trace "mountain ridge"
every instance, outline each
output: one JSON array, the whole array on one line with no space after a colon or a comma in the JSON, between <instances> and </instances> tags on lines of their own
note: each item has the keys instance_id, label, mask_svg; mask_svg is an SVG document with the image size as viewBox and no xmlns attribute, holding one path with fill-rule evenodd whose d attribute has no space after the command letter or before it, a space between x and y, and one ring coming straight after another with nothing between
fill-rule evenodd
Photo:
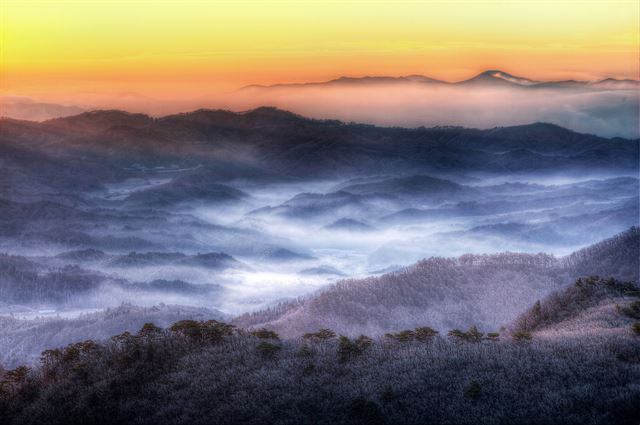
<instances>
[{"instance_id":1,"label":"mountain ridge","mask_svg":"<svg viewBox=\"0 0 640 425\"><path fill-rule=\"evenodd\" d=\"M638 140L633 138L615 137L605 137L573 130L557 124L543 121L535 121L530 123L505 126L496 126L484 129L473 127L439 125L430 127L420 126L407 127L397 126L386 126L349 122L333 119L316 119L273 106L262 106L243 111L234 111L226 109L206 108L201 108L191 111L154 117L147 114L134 112L118 109L99 109L43 121L19 119L0 115L0 123L4 126L23 126L52 132L68 129L72 126L80 126L80 132L88 131L95 133L108 130L113 127L147 128L174 120L215 124L220 123L220 119L225 120L233 119L249 121L258 119L273 118L284 121L290 120L318 124L328 124L350 126L359 126L385 129L424 130L430 130L446 132L463 131L480 133L485 132L499 132L505 129L546 129L563 130L565 134L572 133L583 136L591 136L603 139L609 139ZM94 125L94 129L86 129L86 125ZM0 137L4 134L0 128Z\"/></svg>"},{"instance_id":2,"label":"mountain ridge","mask_svg":"<svg viewBox=\"0 0 640 425\"><path fill-rule=\"evenodd\" d=\"M90 159L102 162L109 157L111 164L125 169L142 165L152 168L169 164L185 167L220 165L220 160L229 166L254 167L259 164L263 171L282 176L337 175L356 176L373 171L377 173L416 172L426 173L477 170L496 172L505 170L596 169L615 168L637 170L638 139L608 138L574 131L552 124L537 123L487 129L436 127L384 127L331 120L314 119L273 107L261 107L242 112L201 109L191 112L155 118L146 115L114 110L95 111L39 123L0 118L0 150L36 151L63 160L82 158L83 163Z\"/></svg>"},{"instance_id":3,"label":"mountain ridge","mask_svg":"<svg viewBox=\"0 0 640 425\"><path fill-rule=\"evenodd\" d=\"M455 81L448 81L419 74L415 74L404 76L342 76L324 81L293 83L278 83L269 85L253 84L241 87L238 91L249 89L261 89L295 87L354 84L360 85L365 84L405 84L410 83L439 84L451 86L477 84L505 84L513 86L537 88L548 87L598 87L603 84L625 84L630 88L640 88L640 80L628 79L619 79L611 77L605 77L594 80L534 80L526 77L516 76L498 69L492 69L483 71L469 78Z\"/></svg>"}]
</instances>

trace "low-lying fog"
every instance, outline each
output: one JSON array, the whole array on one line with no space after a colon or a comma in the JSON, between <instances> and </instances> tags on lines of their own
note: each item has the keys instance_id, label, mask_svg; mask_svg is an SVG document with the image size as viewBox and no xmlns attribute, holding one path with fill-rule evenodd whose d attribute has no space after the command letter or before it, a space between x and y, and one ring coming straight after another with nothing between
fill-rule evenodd
<instances>
[{"instance_id":1,"label":"low-lying fog","mask_svg":"<svg viewBox=\"0 0 640 425\"><path fill-rule=\"evenodd\" d=\"M291 184L263 184L236 182L228 185L247 195L238 202L188 202L159 207L151 212L128 207L125 201L132 193L161 188L173 179L172 173L156 173L110 185L104 191L92 193L90 199L108 206L113 222L96 226L92 236L142 240L140 247L101 248L97 253L79 250L77 254L53 244L10 254L24 254L33 262L56 268L69 264L108 276L109 281L100 283L100 290L63 305L43 302L23 305L27 310L5 307L4 311L34 316L115 306L127 301L137 305L180 304L216 309L230 315L256 310L283 300L307 295L343 278L359 277L390 272L432 256L457 256L467 253L491 253L508 251L543 252L561 256L638 224L638 178L628 176L555 176L459 177L457 182L431 176L377 176L345 181L321 181ZM206 258L198 254L227 253L231 258ZM137 286L132 291L129 286L108 283L120 279ZM149 217L165 213L163 221L151 223ZM136 255L154 252L173 253L165 256Z\"/></svg>"},{"instance_id":2,"label":"low-lying fog","mask_svg":"<svg viewBox=\"0 0 640 425\"><path fill-rule=\"evenodd\" d=\"M373 87L366 85L359 87L327 86L286 86L263 89L248 89L220 102L219 106L241 110L267 104L316 118L339 119L343 121L363 122L378 125L407 127L449 125L482 128L537 122L550 122L576 131L610 137L636 138L638 133L639 98L637 88L623 90L541 89L524 89L520 87L470 87L466 86L418 85L397 86L378 84Z\"/></svg>"},{"instance_id":3,"label":"low-lying fog","mask_svg":"<svg viewBox=\"0 0 640 425\"><path fill-rule=\"evenodd\" d=\"M324 119L336 119L384 126L427 127L442 125L482 128L525 124L535 122L549 122L580 132L610 137L638 138L640 99L637 85L623 82L592 85L568 81L536 88L499 84L427 84L421 83L389 84L355 80L350 83L286 85L266 87L254 86L231 92L208 92L198 99L155 99L151 102L149 97L111 96L97 96L85 99L82 108L37 102L31 99L17 101L0 97L0 105L5 115L19 119L38 120L75 114L83 110L102 109L121 109L159 116L203 108L219 108L237 111L242 111L266 105L270 105L310 117ZM73 103L73 99L55 99Z\"/></svg>"}]
</instances>

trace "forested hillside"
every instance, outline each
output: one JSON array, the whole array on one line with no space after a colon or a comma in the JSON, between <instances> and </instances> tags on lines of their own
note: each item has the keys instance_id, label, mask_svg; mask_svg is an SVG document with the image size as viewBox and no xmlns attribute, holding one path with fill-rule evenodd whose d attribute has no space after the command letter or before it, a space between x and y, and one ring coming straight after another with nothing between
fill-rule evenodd
<instances>
[{"instance_id":1,"label":"forested hillside","mask_svg":"<svg viewBox=\"0 0 640 425\"><path fill-rule=\"evenodd\" d=\"M509 323L532 302L568 285L578 277L592 275L611 276L622 280L637 282L640 265L640 231L635 227L621 234L565 257L557 258L549 255L508 253L491 255L465 255L458 258L434 258L426 259L409 268L381 276L357 280L345 280L304 300L241 316L233 321L241 326L266 326L291 337L323 327L328 327L350 335L361 333L381 334L393 329L410 328L426 323L438 329L476 325L488 330L496 330Z\"/></svg>"},{"instance_id":2,"label":"forested hillside","mask_svg":"<svg viewBox=\"0 0 640 425\"><path fill-rule=\"evenodd\" d=\"M128 423L151 424L261 424L265 423L368 424L488 424L501 423L606 424L635 425L640 417L640 386L640 327L630 325L617 334L597 333L588 338L540 338L528 332L530 325L506 333L485 333L473 326L468 331L455 329L441 334L426 326L377 338L338 336L329 328L284 341L274 332L262 329L249 332L214 320L182 320L164 329L147 322L137 333L123 333L101 343L90 340L43 352L38 367L0 370L0 413L6 424L107 424ZM624 297L627 290L638 291L638 286L613 280L584 280L576 282L576 289L586 285ZM628 310L620 310L617 314L630 322ZM546 314L550 302L544 302L541 310ZM565 292L560 298L577 301ZM577 303L572 309L585 307Z\"/></svg>"},{"instance_id":3,"label":"forested hillside","mask_svg":"<svg viewBox=\"0 0 640 425\"><path fill-rule=\"evenodd\" d=\"M536 335L552 337L565 336L597 337L612 334L626 334L630 326L636 328L640 331L640 287L630 282L621 282L611 278L606 279L595 276L580 278L572 285L561 291L553 293L544 299L535 303L531 308L518 317L511 328L513 332L535 333Z\"/></svg>"}]
</instances>

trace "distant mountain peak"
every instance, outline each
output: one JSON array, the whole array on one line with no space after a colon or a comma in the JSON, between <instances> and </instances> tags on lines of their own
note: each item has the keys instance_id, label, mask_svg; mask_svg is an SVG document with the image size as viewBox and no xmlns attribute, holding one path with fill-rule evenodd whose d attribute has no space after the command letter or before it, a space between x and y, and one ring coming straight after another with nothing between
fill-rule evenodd
<instances>
[{"instance_id":1,"label":"distant mountain peak","mask_svg":"<svg viewBox=\"0 0 640 425\"><path fill-rule=\"evenodd\" d=\"M148 115L140 113L136 113L115 109L96 109L65 117L51 119L43 122L48 123L62 122L70 120L97 121L103 121L112 120L116 121L122 119L131 120L129 119L152 120Z\"/></svg>"},{"instance_id":2,"label":"distant mountain peak","mask_svg":"<svg viewBox=\"0 0 640 425\"><path fill-rule=\"evenodd\" d=\"M503 127L497 127L486 131L493 136L499 136L518 139L536 139L551 140L570 139L584 137L589 135L582 134L552 123L542 122L535 122L535 123Z\"/></svg>"},{"instance_id":3,"label":"distant mountain peak","mask_svg":"<svg viewBox=\"0 0 640 425\"><path fill-rule=\"evenodd\" d=\"M409 82L420 83L442 83L442 81L418 74L414 74L410 75L397 77L391 76L365 76L357 77L343 76L333 80L331 80L327 83L405 83Z\"/></svg>"},{"instance_id":4,"label":"distant mountain peak","mask_svg":"<svg viewBox=\"0 0 640 425\"><path fill-rule=\"evenodd\" d=\"M551 130L556 131L573 132L559 125L553 123L537 121L529 124L518 125L512 126L508 126L508 128L528 129L543 130Z\"/></svg>"},{"instance_id":5,"label":"distant mountain peak","mask_svg":"<svg viewBox=\"0 0 640 425\"><path fill-rule=\"evenodd\" d=\"M94 110L85 112L75 115L52 119L45 121L42 124L47 127L73 130L77 132L84 132L95 133L104 131L112 127L121 126L136 128L144 127L149 125L155 120L147 115L139 113L134 113L121 110L112 109L110 110Z\"/></svg>"},{"instance_id":6,"label":"distant mountain peak","mask_svg":"<svg viewBox=\"0 0 640 425\"><path fill-rule=\"evenodd\" d=\"M638 89L640 86L640 81L631 79L622 79L610 78L606 78L589 84L592 86L598 88L607 88L634 89Z\"/></svg>"},{"instance_id":7,"label":"distant mountain peak","mask_svg":"<svg viewBox=\"0 0 640 425\"><path fill-rule=\"evenodd\" d=\"M255 108L248 111L244 112L245 115L259 115L287 117L299 117L299 115L289 111L272 106L262 106Z\"/></svg>"},{"instance_id":8,"label":"distant mountain peak","mask_svg":"<svg viewBox=\"0 0 640 425\"><path fill-rule=\"evenodd\" d=\"M498 84L507 83L523 86L531 86L539 83L540 82L523 77L515 76L503 71L494 69L485 71L470 79L461 82L462 84L467 83L494 83Z\"/></svg>"},{"instance_id":9,"label":"distant mountain peak","mask_svg":"<svg viewBox=\"0 0 640 425\"><path fill-rule=\"evenodd\" d=\"M422 75L416 74L404 76L342 76L330 80L318 82L288 83L283 83L268 85L253 84L241 88L238 90L265 89L273 89L291 87L310 87L332 85L356 85L379 84L395 84L418 83L430 83L449 84L447 82Z\"/></svg>"},{"instance_id":10,"label":"distant mountain peak","mask_svg":"<svg viewBox=\"0 0 640 425\"><path fill-rule=\"evenodd\" d=\"M241 115L250 119L255 119L268 122L273 124L281 122L287 122L307 120L308 119L292 112L271 106L262 106L251 110L243 112Z\"/></svg>"}]
</instances>

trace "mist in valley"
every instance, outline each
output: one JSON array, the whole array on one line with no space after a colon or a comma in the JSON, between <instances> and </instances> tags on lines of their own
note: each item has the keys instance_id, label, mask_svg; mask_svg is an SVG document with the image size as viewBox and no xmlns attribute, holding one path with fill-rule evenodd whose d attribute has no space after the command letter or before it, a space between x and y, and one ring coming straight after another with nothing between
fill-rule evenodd
<instances>
[{"instance_id":1,"label":"mist in valley","mask_svg":"<svg viewBox=\"0 0 640 425\"><path fill-rule=\"evenodd\" d=\"M548 123L480 130L461 128L391 128L311 119L275 108L260 108L243 113L207 109L159 118L116 111L98 111L37 123L5 119L0 130L3 167L0 173L0 315L5 316L3 347L20 337L33 343L6 352L5 360L36 356L49 339L35 338L51 325L65 328L56 344L92 337L92 329L111 323L106 329L135 330L146 316L187 319L196 313L251 328L265 326L292 338L325 326L350 336L365 333L376 336L405 327L428 325L443 332L448 328L476 325L491 329L507 326L532 302L564 287L585 273L602 271L616 278L637 280L633 260L623 268L607 266L606 254L593 255L595 268L574 265L575 252L618 234L626 235L624 252L631 252L638 222L638 141L579 134Z\"/></svg>"},{"instance_id":2,"label":"mist in valley","mask_svg":"<svg viewBox=\"0 0 640 425\"><path fill-rule=\"evenodd\" d=\"M230 182L226 185L245 195L239 202L186 202L158 208L153 213L128 206L126 200L139 193L169 184L179 175L190 171L178 171L173 173L143 174L86 194L96 204L104 202L113 220L106 219L92 231L93 235L105 234L134 243L110 249L89 248L72 250L60 243L39 243L35 246L14 245L11 253L24 256L34 263L53 268L76 267L100 277L100 283L91 294L74 296L62 303L41 299L25 313L34 316L32 309L58 315L70 309L79 313L87 309L114 307L124 302L145 306L167 303L212 308L232 316L264 308L279 302L309 295L342 279L367 277L396 271L428 257L457 257L461 255L504 252L546 253L563 256L637 224L638 179L630 176L546 176L525 175L490 177L464 176L465 184L428 176L370 176L352 179L266 184ZM162 210L163 223L152 227L124 224L130 215L158 214ZM213 252L229 255L229 263L198 264L197 256ZM594 227L587 233L578 220L587 220ZM16 305L6 305L3 310L17 314ZM129 284L139 285L133 291Z\"/></svg>"}]
</instances>

